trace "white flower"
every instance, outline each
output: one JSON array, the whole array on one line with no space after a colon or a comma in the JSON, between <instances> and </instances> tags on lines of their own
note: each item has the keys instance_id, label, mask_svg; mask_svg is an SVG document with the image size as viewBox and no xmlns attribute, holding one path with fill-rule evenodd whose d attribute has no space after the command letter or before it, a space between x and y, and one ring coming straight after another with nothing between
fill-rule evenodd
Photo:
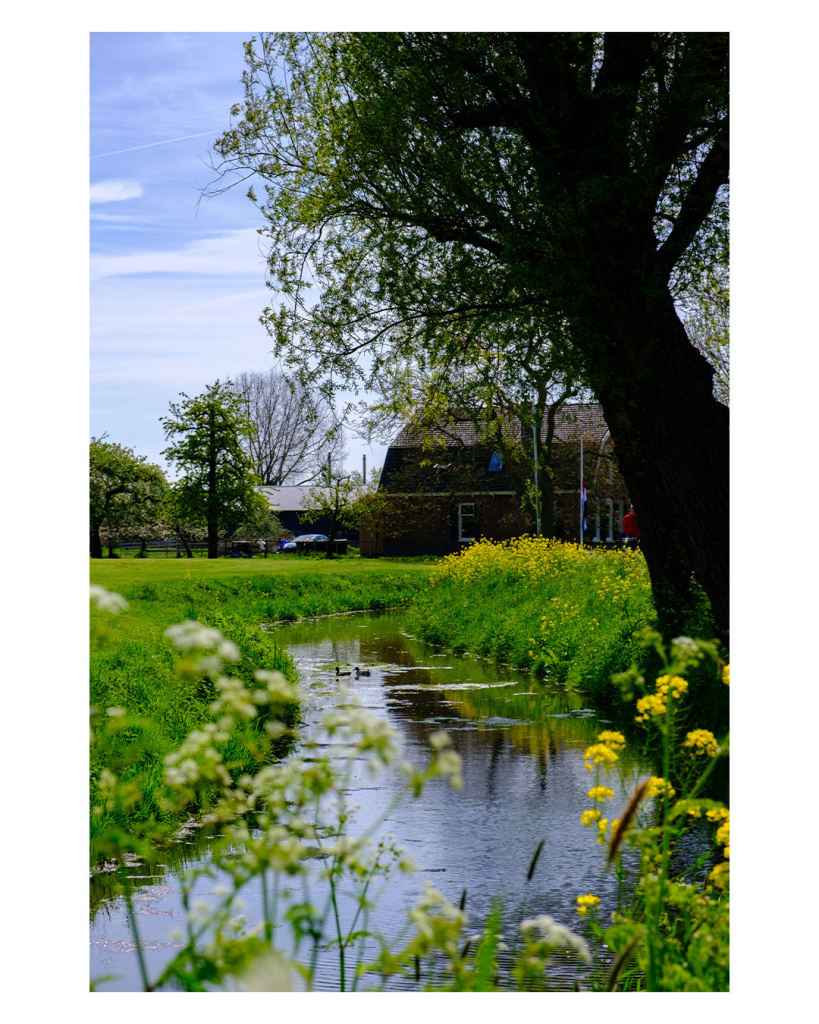
<instances>
[{"instance_id":1,"label":"white flower","mask_svg":"<svg viewBox=\"0 0 819 1024\"><path fill-rule=\"evenodd\" d=\"M221 644L224 639L220 631L203 625L193 620L189 620L183 623L171 626L166 630L164 635L171 639L175 646L181 649L198 648L208 649L216 647Z\"/></svg>"},{"instance_id":2,"label":"white flower","mask_svg":"<svg viewBox=\"0 0 819 1024\"><path fill-rule=\"evenodd\" d=\"M452 739L446 731L440 730L431 734L429 738L429 742L432 747L437 750L441 750L452 745Z\"/></svg>"},{"instance_id":3,"label":"white flower","mask_svg":"<svg viewBox=\"0 0 819 1024\"><path fill-rule=\"evenodd\" d=\"M234 662L238 662L241 657L238 647L233 642L225 639L218 647L218 655L225 660Z\"/></svg>"},{"instance_id":4,"label":"white flower","mask_svg":"<svg viewBox=\"0 0 819 1024\"><path fill-rule=\"evenodd\" d=\"M121 595L109 591L105 588L99 585L90 585L90 599L95 601L98 609L115 614L122 610L127 610L129 607L128 603Z\"/></svg>"},{"instance_id":5,"label":"white flower","mask_svg":"<svg viewBox=\"0 0 819 1024\"><path fill-rule=\"evenodd\" d=\"M275 702L300 701L300 693L298 687L288 682L285 676L279 671L258 670L255 674L256 681L266 684L267 692L270 698Z\"/></svg>"},{"instance_id":6,"label":"white flower","mask_svg":"<svg viewBox=\"0 0 819 1024\"><path fill-rule=\"evenodd\" d=\"M216 676L221 672L223 665L222 659L216 655L206 655L197 662L197 668L209 675Z\"/></svg>"},{"instance_id":7,"label":"white flower","mask_svg":"<svg viewBox=\"0 0 819 1024\"><path fill-rule=\"evenodd\" d=\"M577 935L565 926L558 923L550 915L539 915L538 917L527 919L520 923L520 930L528 940L532 941L534 937L532 933L537 930L541 933L543 943L550 947L574 950L584 961L590 962L591 958L586 942L582 937Z\"/></svg>"}]
</instances>

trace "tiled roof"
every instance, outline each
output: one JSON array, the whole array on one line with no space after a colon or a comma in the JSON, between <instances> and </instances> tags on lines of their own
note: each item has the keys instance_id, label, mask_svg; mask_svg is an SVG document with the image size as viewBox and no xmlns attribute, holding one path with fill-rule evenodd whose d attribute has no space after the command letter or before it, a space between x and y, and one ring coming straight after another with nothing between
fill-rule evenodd
<instances>
[{"instance_id":1,"label":"tiled roof","mask_svg":"<svg viewBox=\"0 0 819 1024\"><path fill-rule=\"evenodd\" d=\"M584 441L598 443L602 440L607 430L599 404L595 403L581 404L566 404L557 415L555 427L555 439L561 441L578 440L582 437ZM473 423L469 421L459 421L454 424L428 429L427 433L433 442L444 442L447 447L472 446L483 443ZM391 448L421 448L424 442L424 433L419 429L407 423L391 443ZM509 417L504 424L504 432L518 438L522 435L520 421L515 417ZM546 437L545 424L541 436Z\"/></svg>"}]
</instances>

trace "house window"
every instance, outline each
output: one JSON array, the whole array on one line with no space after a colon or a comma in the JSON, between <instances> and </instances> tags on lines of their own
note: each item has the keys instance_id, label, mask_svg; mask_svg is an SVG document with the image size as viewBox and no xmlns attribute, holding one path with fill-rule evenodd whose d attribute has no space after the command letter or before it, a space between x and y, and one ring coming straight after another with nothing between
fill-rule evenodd
<instances>
[{"instance_id":1,"label":"house window","mask_svg":"<svg viewBox=\"0 0 819 1024\"><path fill-rule=\"evenodd\" d=\"M475 507L474 503L461 503L458 507L458 541L472 541L475 537Z\"/></svg>"},{"instance_id":2,"label":"house window","mask_svg":"<svg viewBox=\"0 0 819 1024\"><path fill-rule=\"evenodd\" d=\"M492 473L501 471L503 467L503 461L501 453L496 452L492 454L489 465L488 472Z\"/></svg>"}]
</instances>

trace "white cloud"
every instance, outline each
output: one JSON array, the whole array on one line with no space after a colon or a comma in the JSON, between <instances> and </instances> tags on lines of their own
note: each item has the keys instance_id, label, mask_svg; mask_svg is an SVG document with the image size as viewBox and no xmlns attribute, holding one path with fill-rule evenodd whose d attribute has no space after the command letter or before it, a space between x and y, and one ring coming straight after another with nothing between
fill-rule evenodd
<instances>
[{"instance_id":1,"label":"white cloud","mask_svg":"<svg viewBox=\"0 0 819 1024\"><path fill-rule=\"evenodd\" d=\"M91 258L91 278L114 277L122 275L171 273L175 274L216 275L225 277L229 275L251 275L263 283L265 260L260 250L260 239L254 227L229 232L219 236L198 240L176 250L136 252L123 255L97 256Z\"/></svg>"},{"instance_id":2,"label":"white cloud","mask_svg":"<svg viewBox=\"0 0 819 1024\"><path fill-rule=\"evenodd\" d=\"M135 181L118 179L99 182L90 187L90 203L100 203L118 201L141 197L143 193L141 185Z\"/></svg>"}]
</instances>

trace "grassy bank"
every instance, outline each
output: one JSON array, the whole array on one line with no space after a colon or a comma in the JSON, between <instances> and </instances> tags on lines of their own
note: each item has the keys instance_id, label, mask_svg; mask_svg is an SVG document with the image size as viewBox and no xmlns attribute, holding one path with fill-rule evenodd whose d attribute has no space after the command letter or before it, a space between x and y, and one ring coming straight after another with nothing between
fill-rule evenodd
<instances>
[{"instance_id":1,"label":"grassy bank","mask_svg":"<svg viewBox=\"0 0 819 1024\"><path fill-rule=\"evenodd\" d=\"M404 603L428 585L429 564L284 558L243 560L225 559L204 561L128 559L96 560L91 563L91 582L123 596L130 607L116 616L92 606L91 619L95 639L90 656L90 701L100 711L94 720L91 766L92 845L103 856L118 828L155 838L175 825L177 815L161 805L165 754L177 748L189 733L215 721L211 705L216 695L213 680L180 654L164 634L167 627L192 619L217 630L242 652L242 659L232 672L252 687L256 670L276 670L295 681L291 660L258 626L263 623L358 609L376 609ZM258 767L256 738L262 721L254 719L238 729L226 760L234 776ZM121 782L133 782L131 799L106 800L104 769L114 772ZM285 715L288 726L296 725L299 707L292 703ZM278 749L283 753L288 737L282 737ZM108 715L109 708L125 713Z\"/></svg>"},{"instance_id":2,"label":"grassy bank","mask_svg":"<svg viewBox=\"0 0 819 1024\"><path fill-rule=\"evenodd\" d=\"M430 588L416 599L410 611L410 626L418 638L457 650L467 650L577 688L603 701L616 693L611 676L648 657L640 639L641 629L656 625L647 566L639 551L593 551L558 542L521 538L506 545L489 541L477 543L462 554L444 559L433 570ZM706 603L691 622L691 634L706 639L711 637Z\"/></svg>"}]
</instances>

